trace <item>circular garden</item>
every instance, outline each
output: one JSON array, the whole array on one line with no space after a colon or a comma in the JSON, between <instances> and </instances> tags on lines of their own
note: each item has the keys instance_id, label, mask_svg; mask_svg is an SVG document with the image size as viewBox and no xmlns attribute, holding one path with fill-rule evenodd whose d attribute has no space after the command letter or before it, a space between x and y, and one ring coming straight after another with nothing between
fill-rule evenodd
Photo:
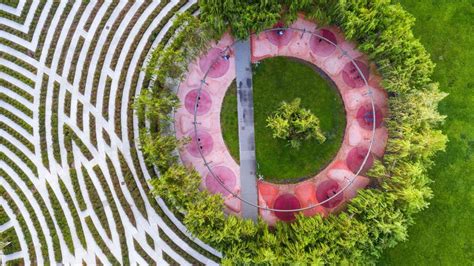
<instances>
[{"instance_id":1,"label":"circular garden","mask_svg":"<svg viewBox=\"0 0 474 266\"><path fill-rule=\"evenodd\" d=\"M425 50L404 25L404 16L409 16L397 5L376 5L367 7L362 3L315 3L272 1L272 4L224 4L202 1L200 19L187 17L187 21L168 48L160 47L148 68L157 70L153 74L156 93L168 99L156 117L160 123L151 132L161 143L156 154L144 148L144 156L156 155L156 160L147 161L158 167L162 177L150 181L155 193L182 215L183 222L191 233L224 253L223 263L373 263L383 250L407 239L407 227L414 222L411 216L428 206L427 201L432 196L426 171L431 164L431 158L437 151L444 149L446 138L436 127L444 118L438 115L436 105L444 96L430 78L433 66ZM331 30L342 31L346 39L353 41L340 44L352 50L355 46L371 59L372 70L381 75L383 88L388 91L389 110L387 114L376 106L360 105L351 117L361 129L379 128L383 117L390 138L377 144L377 135L375 136L375 156L364 157L368 150L361 146L344 152L349 159L343 165L351 175L367 159L367 164L362 169L368 181L355 185L364 188L369 182L371 185L365 190L350 190L341 198L339 194L341 187L335 180L339 176L344 183L345 171L333 172L334 177L321 180L317 185L317 191L307 191L322 203L314 212L279 212L273 214L283 221L292 221L291 223L275 221L271 227L261 219L256 223L231 214L239 213L241 203L235 196L239 192L238 165L222 168L211 159L222 159L229 149L236 160L236 144L235 98L232 98L232 88L227 96L217 99L217 106L214 97L217 91L198 89L208 85L211 89L214 78L224 77L225 82L216 87L223 89L230 86L235 76L225 74L233 63L232 57L206 62L201 55L213 53L208 44L221 46L215 53L226 51L232 43L231 38L248 39L251 31L259 32L271 27L289 26L305 13L308 18L323 25L331 25ZM254 68L257 154L260 167L258 170L264 178L288 182L289 179L311 176L324 167L334 156L341 143L341 136L348 134L348 141L366 141L368 135L354 135L345 131L344 109L336 91L310 67L288 58L265 59ZM299 152L280 154L281 150L289 149L286 142L273 139L267 130L269 114L282 102L300 98L303 107L312 110L320 120L321 131L326 133L327 143L317 142L301 146ZM179 116L179 111L172 121L167 114L180 107L172 89L181 81L190 91L178 91L178 99L184 99L184 108L198 116L218 115L222 120L216 132L204 132L206 120L198 121ZM338 65L337 60L347 55L344 51L336 61L338 67L342 67L341 81L354 89L364 85L354 71L362 72L366 77L366 65L357 59L355 65ZM278 197L271 199L273 208L290 210L304 207L301 199L296 199L293 193L278 192ZM324 56L335 52L328 45L311 39L311 47ZM276 47L288 45L285 33L266 37ZM169 136L168 126L162 126L173 122L176 132L181 132L176 140ZM186 158L210 157L202 165L189 163ZM232 178L222 180L206 173L206 168ZM174 152L176 148L189 157L181 158L184 164L180 164ZM207 133L220 135L221 124L225 140L209 138ZM203 68L212 70L206 73L210 79L198 79ZM317 27L324 39L330 40L329 32ZM361 16L361 12L369 8L374 16ZM236 16L248 19L235 24ZM336 210L329 212L323 210L319 216L318 208ZM298 165L292 169L284 160ZM199 70L187 72L189 65ZM198 100L192 109L192 97ZM262 14L249 19L248 14ZM194 75L195 83L186 78ZM302 79L297 74L308 72ZM210 41L226 39L225 43ZM374 25L370 29L361 25ZM263 218L267 210L260 211ZM322 153L305 153L316 150ZM146 99L141 99L147 109ZM406 47L400 54L400 46ZM356 96L352 100L361 103ZM222 112L219 101L223 101ZM376 17L386 18L383 22ZM286 77L283 73L293 73Z\"/></svg>"}]
</instances>

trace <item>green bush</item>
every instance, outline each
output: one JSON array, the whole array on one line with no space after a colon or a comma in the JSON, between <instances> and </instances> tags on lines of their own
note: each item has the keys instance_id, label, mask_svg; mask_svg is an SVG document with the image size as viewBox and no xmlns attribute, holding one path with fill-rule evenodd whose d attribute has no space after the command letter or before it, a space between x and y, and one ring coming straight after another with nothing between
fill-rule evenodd
<instances>
[{"instance_id":1,"label":"green bush","mask_svg":"<svg viewBox=\"0 0 474 266\"><path fill-rule=\"evenodd\" d=\"M242 0L232 1L208 0L201 0L199 2L202 19L214 30L215 34L214 36L217 37L221 35L230 28L233 35L240 39L244 39L247 38L250 32L254 31L258 32L270 27L278 21L281 17L282 4L275 0L261 1L246 1Z\"/></svg>"},{"instance_id":2,"label":"green bush","mask_svg":"<svg viewBox=\"0 0 474 266\"><path fill-rule=\"evenodd\" d=\"M319 120L310 110L300 107L301 99L297 98L288 104L284 101L281 103L277 111L267 118L267 125L273 132L273 137L288 140L291 147L299 149L301 145L302 141L314 138L318 140L319 143L323 143L326 139L319 126Z\"/></svg>"}]
</instances>

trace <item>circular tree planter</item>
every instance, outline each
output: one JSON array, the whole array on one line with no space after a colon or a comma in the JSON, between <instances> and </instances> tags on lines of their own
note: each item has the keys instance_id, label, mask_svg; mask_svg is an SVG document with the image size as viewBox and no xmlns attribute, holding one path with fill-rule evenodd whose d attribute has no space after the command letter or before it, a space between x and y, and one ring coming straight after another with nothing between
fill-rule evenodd
<instances>
[{"instance_id":1,"label":"circular tree planter","mask_svg":"<svg viewBox=\"0 0 474 266\"><path fill-rule=\"evenodd\" d=\"M281 25L276 25L277 29L265 31L256 36L251 36L252 62L275 56L293 57L307 62L319 68L335 83L345 104L346 118L346 132L340 149L328 166L305 182L305 186L313 187L316 195L311 197L300 192L296 193L299 183L291 184L275 184L262 181L258 181L258 206L262 218L270 224L274 224L276 220L291 221L297 211L316 210L311 215L319 214L324 215L335 210L345 202L357 194L357 190L365 187L369 182L368 178L362 176L373 164L372 146L375 136L383 136L378 144L383 148L386 143L386 131L382 122L387 109L387 98L375 73L370 73L369 64L358 51L351 49L337 29L328 28L312 31L316 26L300 18L288 29L280 29ZM186 80L179 86L178 97L187 104L177 110L175 122L176 133L178 138L186 136L185 132L195 131L197 138L192 138L193 145L181 151L181 158L185 164L190 164L205 177L202 186L213 193L221 193L226 200L240 199L240 189L239 166L231 156L223 140L220 125L220 110L226 90L235 78L235 59L230 51L234 40L227 34L198 60L198 64L191 64ZM328 178L329 171L352 171L353 175L343 177L347 182L342 183ZM351 142L347 132L350 127L363 137ZM202 146L202 156L196 157L196 150ZM232 213L240 215L240 208L232 208ZM197 107L195 116L191 96L195 97L194 103ZM208 132L211 137L207 136L201 132ZM200 87L200 93L196 91L196 87ZM212 139L211 146L208 139Z\"/></svg>"}]
</instances>

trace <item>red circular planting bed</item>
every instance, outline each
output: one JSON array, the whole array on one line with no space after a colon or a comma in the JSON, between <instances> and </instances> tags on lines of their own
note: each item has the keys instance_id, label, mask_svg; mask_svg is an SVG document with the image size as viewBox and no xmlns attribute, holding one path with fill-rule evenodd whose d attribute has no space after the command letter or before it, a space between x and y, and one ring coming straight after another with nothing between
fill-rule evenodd
<instances>
[{"instance_id":1,"label":"red circular planting bed","mask_svg":"<svg viewBox=\"0 0 474 266\"><path fill-rule=\"evenodd\" d=\"M224 50L217 48L211 48L208 53L204 56L200 58L199 65L202 72L209 70L208 77L214 78L218 78L223 76L229 70L230 64L229 59L224 58L222 52Z\"/></svg>"},{"instance_id":2,"label":"red circular planting bed","mask_svg":"<svg viewBox=\"0 0 474 266\"><path fill-rule=\"evenodd\" d=\"M383 121L383 115L380 109L377 105L374 105L375 113L375 119L374 118L374 114L373 109L371 104L367 104L362 106L358 109L356 117L358 122L360 126L361 127L368 130L372 130L373 126L375 120L375 127L378 128L380 127Z\"/></svg>"},{"instance_id":3,"label":"red circular planting bed","mask_svg":"<svg viewBox=\"0 0 474 266\"><path fill-rule=\"evenodd\" d=\"M358 70L356 66L351 61L346 64L343 69L342 75L344 81L349 87L354 88L359 88L364 87L365 83ZM367 65L361 61L355 60L355 63L361 71L366 80L368 80L369 74L369 69Z\"/></svg>"},{"instance_id":4,"label":"red circular planting bed","mask_svg":"<svg viewBox=\"0 0 474 266\"><path fill-rule=\"evenodd\" d=\"M197 116L206 114L210 109L212 104L212 102L211 98L209 94L206 90L201 90L201 93L198 100L197 110L196 114L199 115ZM196 98L198 95L198 89L195 89L188 92L185 97L185 107L187 111L193 114L194 114L194 110L195 106Z\"/></svg>"},{"instance_id":5,"label":"red circular planting bed","mask_svg":"<svg viewBox=\"0 0 474 266\"><path fill-rule=\"evenodd\" d=\"M325 29L321 29L318 34L325 38L323 38L317 37L319 36L312 35L310 41L310 47L312 52L319 56L323 56L324 57L328 56L333 52L334 52L336 48L337 47L332 44L333 43L337 44L337 40L335 35L330 31ZM329 40L330 42L326 41Z\"/></svg>"},{"instance_id":6,"label":"red circular planting bed","mask_svg":"<svg viewBox=\"0 0 474 266\"><path fill-rule=\"evenodd\" d=\"M318 185L316 191L316 195L318 202L322 202L334 196L341 189L337 181L333 180L326 180L328 181L324 181ZM343 198L343 193L340 193L335 197L328 201L322 204L323 207L328 208L333 208L340 204L342 202Z\"/></svg>"},{"instance_id":7,"label":"red circular planting bed","mask_svg":"<svg viewBox=\"0 0 474 266\"><path fill-rule=\"evenodd\" d=\"M274 204L273 209L284 210L292 210L301 208L301 205L299 201L294 195L290 194L284 194L280 196L275 200ZM281 220L286 221L290 221L295 219L295 216L296 212L288 212L274 211L275 215Z\"/></svg>"},{"instance_id":8,"label":"red circular planting bed","mask_svg":"<svg viewBox=\"0 0 474 266\"><path fill-rule=\"evenodd\" d=\"M292 35L293 31L291 30L278 30L274 29L276 30L272 30L265 32L266 36L272 45L280 46L278 47L288 45L292 38ZM273 27L276 28L284 27L283 23L278 23Z\"/></svg>"},{"instance_id":9,"label":"red circular planting bed","mask_svg":"<svg viewBox=\"0 0 474 266\"><path fill-rule=\"evenodd\" d=\"M223 166L218 166L211 169L217 178L215 178L210 172L206 177L206 186L208 190L212 193L220 193L225 196L231 193L224 188L227 188L231 190L235 187L236 183L236 177L234 173L230 168ZM218 178L221 180L224 186L223 188L217 179Z\"/></svg>"},{"instance_id":10,"label":"red circular planting bed","mask_svg":"<svg viewBox=\"0 0 474 266\"><path fill-rule=\"evenodd\" d=\"M348 167L353 173L357 173L361 166L364 161L365 157L367 156L368 150L367 148L359 147L355 147L349 151L348 155L346 159L346 163ZM372 154L370 154L364 166L359 174L365 174L373 165L374 159Z\"/></svg>"},{"instance_id":11,"label":"red circular planting bed","mask_svg":"<svg viewBox=\"0 0 474 266\"><path fill-rule=\"evenodd\" d=\"M209 155L213 148L213 141L212 137L209 133L205 131L199 130L196 135L193 131L189 132L188 137L191 137L191 141L186 145L186 148L191 155L195 157L199 157L201 156L199 150L200 149L204 156ZM196 137L197 134L197 139Z\"/></svg>"}]
</instances>

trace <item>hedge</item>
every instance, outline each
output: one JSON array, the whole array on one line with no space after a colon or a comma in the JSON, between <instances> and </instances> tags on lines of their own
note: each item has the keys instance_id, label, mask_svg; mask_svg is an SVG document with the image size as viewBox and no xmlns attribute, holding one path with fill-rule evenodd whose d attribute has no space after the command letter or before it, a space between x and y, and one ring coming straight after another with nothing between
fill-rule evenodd
<instances>
[{"instance_id":1,"label":"hedge","mask_svg":"<svg viewBox=\"0 0 474 266\"><path fill-rule=\"evenodd\" d=\"M110 265L120 265L120 264L116 257L115 257L107 246L99 232L95 226L90 216L89 216L85 218L85 221L95 241L98 246L102 251L109 261ZM103 263L99 263L97 264L101 264Z\"/></svg>"},{"instance_id":2,"label":"hedge","mask_svg":"<svg viewBox=\"0 0 474 266\"><path fill-rule=\"evenodd\" d=\"M93 166L93 170L103 189L112 212L116 227L117 233L118 233L121 250L122 256L122 262L125 266L129 264L129 259L128 248L125 235L125 230L123 225L122 220L119 214L117 206L102 170L100 169L99 165ZM103 217L98 219L104 219Z\"/></svg>"},{"instance_id":3,"label":"hedge","mask_svg":"<svg viewBox=\"0 0 474 266\"><path fill-rule=\"evenodd\" d=\"M20 241L19 240L16 231L14 227L11 227L1 232L0 233L0 241L10 243L3 249L3 253L8 255L9 254L21 251Z\"/></svg>"},{"instance_id":4,"label":"hedge","mask_svg":"<svg viewBox=\"0 0 474 266\"><path fill-rule=\"evenodd\" d=\"M47 67L51 68L53 57L57 47L60 35L63 31L63 28L65 24L66 20L69 15L74 3L74 1L73 0L69 0L62 11L57 25L55 28L54 34L53 34L51 42L49 46L45 63ZM65 39L65 43L69 43L69 39Z\"/></svg>"},{"instance_id":5,"label":"hedge","mask_svg":"<svg viewBox=\"0 0 474 266\"><path fill-rule=\"evenodd\" d=\"M11 83L3 79L0 79L0 86L1 86L8 89L13 92L14 92L23 98L24 98L33 104L34 98L31 93L27 92L26 91Z\"/></svg>"},{"instance_id":6,"label":"hedge","mask_svg":"<svg viewBox=\"0 0 474 266\"><path fill-rule=\"evenodd\" d=\"M112 183L115 191L119 200L120 204L124 210L124 211L132 225L136 227L136 220L130 205L124 194L122 190L122 185L117 175L116 169L115 168L110 158L107 155L106 160L108 169L110 174Z\"/></svg>"},{"instance_id":7,"label":"hedge","mask_svg":"<svg viewBox=\"0 0 474 266\"><path fill-rule=\"evenodd\" d=\"M88 172L84 166L82 168L82 173L87 192L89 196L90 201L92 204L93 211L96 215L102 227L106 233L108 238L111 239L112 235L111 230L109 226L108 220L101 197L99 195L96 187L93 183L91 178ZM104 237L106 236L101 236Z\"/></svg>"},{"instance_id":8,"label":"hedge","mask_svg":"<svg viewBox=\"0 0 474 266\"><path fill-rule=\"evenodd\" d=\"M31 118L33 117L33 113L30 108L28 108L24 105L14 98L12 98L6 94L2 92L0 92L0 99L1 101L9 104L17 109L23 113L27 116Z\"/></svg>"},{"instance_id":9,"label":"hedge","mask_svg":"<svg viewBox=\"0 0 474 266\"><path fill-rule=\"evenodd\" d=\"M51 188L49 184L47 184L47 188L49 197L53 210L53 212L57 225L61 231L67 247L71 254L74 254L74 246L72 237L68 222L67 221L63 210L61 206L61 204L57 198L54 192Z\"/></svg>"},{"instance_id":10,"label":"hedge","mask_svg":"<svg viewBox=\"0 0 474 266\"><path fill-rule=\"evenodd\" d=\"M64 198L71 213L75 227L76 231L75 231L78 236L80 242L84 248L85 249L87 249L87 244L84 233L81 221L78 210L77 209L74 204L73 200L69 192L64 183L61 179L58 179L59 184L60 186L60 190Z\"/></svg>"},{"instance_id":11,"label":"hedge","mask_svg":"<svg viewBox=\"0 0 474 266\"><path fill-rule=\"evenodd\" d=\"M24 236L24 239L27 244L27 250L29 258L32 264L36 262L36 253L34 249L34 243L32 237L25 219L21 214L19 209L15 202L2 186L0 186L0 194L7 202L12 211L16 213L16 219L20 226L22 232ZM45 241L44 236L41 231L37 233L40 243L46 245ZM2 171L4 170L0 170L0 173L3 174ZM48 258L46 256L46 261ZM43 254L44 257L44 251ZM47 251L46 254L47 256Z\"/></svg>"},{"instance_id":12,"label":"hedge","mask_svg":"<svg viewBox=\"0 0 474 266\"><path fill-rule=\"evenodd\" d=\"M28 200L25 195L8 174L2 169L0 169L0 174L5 180L13 189L24 205L27 210L30 217L31 221L36 229L38 238L42 247L47 247L45 236L42 230L36 213ZM33 241L27 224L18 207L15 202L11 197L9 193L3 188L5 187L0 187L0 191L3 198L10 204L10 208L12 208L13 212L17 214L17 219L23 232L25 237L26 243L28 243L28 249L30 260L35 263L36 259L36 255L34 247L35 243ZM45 263L49 263L49 258L47 248L42 249L42 255L45 261Z\"/></svg>"},{"instance_id":13,"label":"hedge","mask_svg":"<svg viewBox=\"0 0 474 266\"><path fill-rule=\"evenodd\" d=\"M64 44L63 45L59 59L58 65L56 71L58 75L62 75L62 73L65 61L66 60L69 49L72 42L70 40L74 39L73 38L74 33L75 33L79 22L85 9L86 8L88 3L86 1L82 1L80 6L76 13L75 12L74 18L72 23L68 29L68 33L65 39L66 40ZM82 41L84 40L82 37Z\"/></svg>"},{"instance_id":14,"label":"hedge","mask_svg":"<svg viewBox=\"0 0 474 266\"><path fill-rule=\"evenodd\" d=\"M40 143L42 162L45 167L49 169L49 159L47 150L48 144L46 138L46 129L45 125L46 115L45 117L46 111L46 102L48 85L49 77L48 75L44 74L42 78L41 89L40 93L39 106L39 116L38 114L39 126Z\"/></svg>"},{"instance_id":15,"label":"hedge","mask_svg":"<svg viewBox=\"0 0 474 266\"><path fill-rule=\"evenodd\" d=\"M0 121L0 129L4 130L8 135L10 135L25 146L26 147L33 153L34 153L34 145L25 137L12 128L7 124L2 121Z\"/></svg>"},{"instance_id":16,"label":"hedge","mask_svg":"<svg viewBox=\"0 0 474 266\"><path fill-rule=\"evenodd\" d=\"M47 35L47 34L50 29L51 23L56 13L58 6L59 8L60 1L58 0L53 0L53 4L52 4L45 22L42 28L41 33L39 36L38 45L37 43L36 49L34 53L34 56L36 60L40 60L41 55L43 51L44 42L45 42Z\"/></svg>"},{"instance_id":17,"label":"hedge","mask_svg":"<svg viewBox=\"0 0 474 266\"><path fill-rule=\"evenodd\" d=\"M86 55L86 62L91 62L92 60L93 53L95 52L97 43L102 32L106 24L113 12L113 11L118 4L118 1L113 1L107 8L107 9L100 22L99 25L95 31L93 38L89 46L89 48ZM86 83L88 72L88 67L84 67L82 70L79 88L79 91L83 94L84 94L86 87ZM99 62L100 64L100 59Z\"/></svg>"}]
</instances>

